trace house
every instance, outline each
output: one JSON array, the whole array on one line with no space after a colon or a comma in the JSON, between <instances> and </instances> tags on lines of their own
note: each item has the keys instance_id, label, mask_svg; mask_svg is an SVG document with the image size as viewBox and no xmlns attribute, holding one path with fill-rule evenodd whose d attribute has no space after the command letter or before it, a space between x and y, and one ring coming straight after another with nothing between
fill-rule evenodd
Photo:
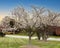
<instances>
[{"instance_id":1,"label":"house","mask_svg":"<svg viewBox=\"0 0 60 48\"><path fill-rule=\"evenodd\" d=\"M49 26L50 28L50 33L52 33L54 35L60 35L60 26Z\"/></svg>"}]
</instances>

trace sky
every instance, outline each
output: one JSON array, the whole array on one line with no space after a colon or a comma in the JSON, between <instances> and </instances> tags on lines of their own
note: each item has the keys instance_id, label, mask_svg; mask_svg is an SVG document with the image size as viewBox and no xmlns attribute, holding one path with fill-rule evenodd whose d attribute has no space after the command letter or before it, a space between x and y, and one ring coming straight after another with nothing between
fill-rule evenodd
<instances>
[{"instance_id":1,"label":"sky","mask_svg":"<svg viewBox=\"0 0 60 48\"><path fill-rule=\"evenodd\" d=\"M40 7L44 7L48 9L55 10L53 11L58 11L59 13L60 9L60 0L0 0L0 16L3 16L1 17L5 16L9 16L11 10L14 10L12 9L20 5L26 8L27 9L28 7L29 9L31 5L35 5Z\"/></svg>"}]
</instances>

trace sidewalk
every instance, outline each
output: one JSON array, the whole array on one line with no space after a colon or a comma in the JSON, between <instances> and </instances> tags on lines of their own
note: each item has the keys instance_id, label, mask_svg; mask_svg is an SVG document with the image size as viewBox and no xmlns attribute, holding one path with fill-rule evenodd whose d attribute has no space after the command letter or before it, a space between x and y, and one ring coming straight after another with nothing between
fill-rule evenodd
<instances>
[{"instance_id":1,"label":"sidewalk","mask_svg":"<svg viewBox=\"0 0 60 48\"><path fill-rule=\"evenodd\" d=\"M12 35L7 35L4 37L10 37L17 38L21 38L28 39L29 37L28 36L24 36ZM60 38L49 38L46 40L58 41L60 41ZM36 39L38 37L32 37L32 39Z\"/></svg>"}]
</instances>

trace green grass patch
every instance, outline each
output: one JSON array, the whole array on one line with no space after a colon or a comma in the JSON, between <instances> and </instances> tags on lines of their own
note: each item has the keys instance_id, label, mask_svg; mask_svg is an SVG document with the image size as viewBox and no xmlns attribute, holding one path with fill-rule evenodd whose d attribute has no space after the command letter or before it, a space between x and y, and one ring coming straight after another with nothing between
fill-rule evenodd
<instances>
[{"instance_id":1,"label":"green grass patch","mask_svg":"<svg viewBox=\"0 0 60 48\"><path fill-rule=\"evenodd\" d=\"M49 37L56 38L60 38L60 36L51 36Z\"/></svg>"},{"instance_id":2,"label":"green grass patch","mask_svg":"<svg viewBox=\"0 0 60 48\"><path fill-rule=\"evenodd\" d=\"M26 39L14 38L2 37L0 37L0 48L22 48L19 46L23 46L28 44L28 39ZM35 45L40 47L41 48L60 48L60 42L58 41L49 41L45 42L43 41L39 41L35 39L36 40L32 40L32 45Z\"/></svg>"}]
</instances>

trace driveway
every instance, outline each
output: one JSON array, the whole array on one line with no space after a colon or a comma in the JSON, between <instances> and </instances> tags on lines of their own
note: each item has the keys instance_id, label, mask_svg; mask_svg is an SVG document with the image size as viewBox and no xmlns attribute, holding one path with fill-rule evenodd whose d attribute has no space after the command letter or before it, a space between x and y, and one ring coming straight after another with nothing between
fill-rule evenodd
<instances>
[{"instance_id":1,"label":"driveway","mask_svg":"<svg viewBox=\"0 0 60 48\"><path fill-rule=\"evenodd\" d=\"M24 36L14 35L7 35L4 37L8 37L17 38L21 38L28 39L29 37L28 36ZM60 41L60 38L49 38L46 40L58 41ZM32 39L36 39L38 37L32 37ZM41 37L41 39L42 39L42 38Z\"/></svg>"}]
</instances>

